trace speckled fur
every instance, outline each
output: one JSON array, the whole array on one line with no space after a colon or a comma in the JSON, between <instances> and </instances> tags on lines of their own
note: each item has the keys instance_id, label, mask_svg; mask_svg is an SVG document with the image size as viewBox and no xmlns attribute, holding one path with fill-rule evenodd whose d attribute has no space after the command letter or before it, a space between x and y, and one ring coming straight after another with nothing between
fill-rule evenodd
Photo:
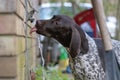
<instances>
[{"instance_id":1,"label":"speckled fur","mask_svg":"<svg viewBox=\"0 0 120 80\"><path fill-rule=\"evenodd\" d=\"M85 35L85 34L81 28L75 23L73 19L65 15L55 15L54 17L49 20L37 20L35 25L36 31L38 34L42 34L42 35L54 38L58 41L65 47L69 49L69 54L71 55L70 60L70 65L72 70L75 77L75 80L105 80L105 72L103 66L103 60L100 55L100 54L104 52L98 53L98 51L100 49L102 51L101 49L103 48L102 46L98 49L98 48L95 41L90 37L86 34L86 38ZM120 66L120 42L116 41L117 40L112 40L113 48L114 51L116 55L117 59L117 60ZM32 27L31 32L35 30ZM89 49L88 47L89 45ZM81 54L80 52L81 50Z\"/></svg>"},{"instance_id":2,"label":"speckled fur","mask_svg":"<svg viewBox=\"0 0 120 80\"><path fill-rule=\"evenodd\" d=\"M101 64L101 62L97 48L97 46L92 38L87 35L86 36L88 40L89 46L89 50L87 54L82 55L78 54L73 60L70 60L70 64L72 68L73 73L75 77L75 80L105 80L105 73ZM117 59L120 65L120 42L115 40L112 40L113 50L114 50L117 57Z\"/></svg>"}]
</instances>

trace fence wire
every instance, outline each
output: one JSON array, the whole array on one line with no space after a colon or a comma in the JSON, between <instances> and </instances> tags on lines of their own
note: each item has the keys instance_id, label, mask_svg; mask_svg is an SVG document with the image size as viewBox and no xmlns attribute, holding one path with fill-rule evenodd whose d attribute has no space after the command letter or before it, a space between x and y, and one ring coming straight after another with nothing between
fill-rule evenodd
<instances>
[{"instance_id":1,"label":"fence wire","mask_svg":"<svg viewBox=\"0 0 120 80\"><path fill-rule=\"evenodd\" d=\"M31 80L30 77L30 70L29 66L30 68L29 59L29 53L28 49L29 51L31 47L28 46L28 27L31 28L33 28L28 24L28 20L33 16L34 12L32 13L31 14L28 10L28 6L33 10L36 12L38 11L34 9L36 8L33 8L32 4L31 4L30 0L24 0L24 2L21 1L23 0L19 0L23 7L24 7L25 11L25 16L24 20L21 16L22 22L24 23L23 26L24 24L25 38L25 52L24 50L25 54L25 80ZM39 38L36 38L38 41L38 46L41 57L42 64L43 70L42 71L43 75L42 76L42 80L45 80L45 75L44 66L45 62L43 57L41 45L40 40L40 36L38 35L37 37ZM37 45L33 45L36 46L37 46Z\"/></svg>"}]
</instances>

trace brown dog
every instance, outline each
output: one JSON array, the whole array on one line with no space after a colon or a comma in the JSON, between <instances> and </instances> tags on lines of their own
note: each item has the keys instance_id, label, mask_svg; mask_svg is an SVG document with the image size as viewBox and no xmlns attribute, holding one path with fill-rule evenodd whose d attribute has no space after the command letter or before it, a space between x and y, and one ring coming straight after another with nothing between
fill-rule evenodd
<instances>
[{"instance_id":1,"label":"brown dog","mask_svg":"<svg viewBox=\"0 0 120 80\"><path fill-rule=\"evenodd\" d=\"M36 24L34 28L32 28L31 33L34 31L35 31L39 34L41 34L45 36L54 38L55 39L60 42L63 46L69 49L69 53L72 58L70 59L70 63L72 71L75 77L75 80L105 80L105 76L104 63L104 57L103 55L105 51L102 43L100 39L95 40L88 36L74 21L74 20L67 16L63 15L55 15L54 17L49 20L37 20ZM113 40L113 47L117 56L117 58L120 65L120 42ZM97 45L96 43L97 41Z\"/></svg>"},{"instance_id":2,"label":"brown dog","mask_svg":"<svg viewBox=\"0 0 120 80\"><path fill-rule=\"evenodd\" d=\"M63 46L69 48L70 50L70 54L73 59L77 54L78 53L82 52L84 55L88 50L88 42L86 38L84 33L80 27L79 29L79 27L72 19L67 16L63 15L56 15L54 16L53 17L53 18L49 20L39 20L37 21L35 26L32 30L31 32L33 32L35 29L36 31L38 34L41 34L45 36L52 37L59 41ZM34 28L38 28L36 29Z\"/></svg>"}]
</instances>

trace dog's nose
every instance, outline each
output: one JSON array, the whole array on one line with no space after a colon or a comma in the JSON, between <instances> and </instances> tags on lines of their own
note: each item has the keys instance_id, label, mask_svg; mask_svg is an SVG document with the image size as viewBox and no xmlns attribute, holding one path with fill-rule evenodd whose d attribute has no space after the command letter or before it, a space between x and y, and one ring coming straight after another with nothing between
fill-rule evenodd
<instances>
[{"instance_id":1,"label":"dog's nose","mask_svg":"<svg viewBox=\"0 0 120 80\"><path fill-rule=\"evenodd\" d=\"M42 21L41 20L37 20L36 22L36 26L39 25L43 24L42 23Z\"/></svg>"}]
</instances>

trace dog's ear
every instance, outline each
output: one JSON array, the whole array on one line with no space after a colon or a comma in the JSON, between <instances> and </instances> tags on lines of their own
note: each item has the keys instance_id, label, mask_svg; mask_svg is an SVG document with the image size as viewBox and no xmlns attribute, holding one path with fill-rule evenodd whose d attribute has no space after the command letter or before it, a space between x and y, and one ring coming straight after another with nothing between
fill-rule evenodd
<instances>
[{"instance_id":1,"label":"dog's ear","mask_svg":"<svg viewBox=\"0 0 120 80\"><path fill-rule=\"evenodd\" d=\"M82 54L83 54L87 53L89 49L88 42L88 41L86 37L85 33L81 28L80 26L76 25L75 27L79 32L81 40L81 44L80 49Z\"/></svg>"},{"instance_id":2,"label":"dog's ear","mask_svg":"<svg viewBox=\"0 0 120 80\"><path fill-rule=\"evenodd\" d=\"M79 31L81 38L81 53L83 54L87 53L88 49L89 49L88 42L88 41L84 32L80 27L80 31Z\"/></svg>"},{"instance_id":3,"label":"dog's ear","mask_svg":"<svg viewBox=\"0 0 120 80\"><path fill-rule=\"evenodd\" d=\"M86 54L89 48L88 44L88 40L86 38L84 34L84 38L85 37L81 42L82 42L81 45L81 53L85 54L85 52ZM81 38L82 38L82 37L81 36Z\"/></svg>"},{"instance_id":4,"label":"dog's ear","mask_svg":"<svg viewBox=\"0 0 120 80\"><path fill-rule=\"evenodd\" d=\"M75 58L78 53L80 53L81 40L79 31L74 27L72 27L72 33L70 45L69 50L70 48L70 54L72 58Z\"/></svg>"}]
</instances>

